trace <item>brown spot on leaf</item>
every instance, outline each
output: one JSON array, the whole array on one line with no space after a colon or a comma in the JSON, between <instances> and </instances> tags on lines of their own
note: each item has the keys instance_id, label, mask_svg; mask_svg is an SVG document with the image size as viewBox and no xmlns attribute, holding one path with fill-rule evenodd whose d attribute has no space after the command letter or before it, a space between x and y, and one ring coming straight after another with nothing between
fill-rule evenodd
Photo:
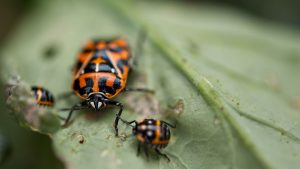
<instances>
[{"instance_id":1,"label":"brown spot on leaf","mask_svg":"<svg viewBox=\"0 0 300 169\"><path fill-rule=\"evenodd\" d=\"M292 99L292 103L293 107L300 111L300 97L296 97Z\"/></svg>"},{"instance_id":2,"label":"brown spot on leaf","mask_svg":"<svg viewBox=\"0 0 300 169\"><path fill-rule=\"evenodd\" d=\"M112 140L113 135L112 137L112 135L107 135L106 139L108 140Z\"/></svg>"},{"instance_id":3,"label":"brown spot on leaf","mask_svg":"<svg viewBox=\"0 0 300 169\"><path fill-rule=\"evenodd\" d=\"M153 115L158 113L159 111L159 100L154 96L156 95L152 93L138 92L127 92L126 95L126 107L133 111L137 113L142 117L145 118ZM134 79L134 81L132 85L131 84L132 88L149 88L147 87L146 86L146 75L142 74L137 74Z\"/></svg>"},{"instance_id":4,"label":"brown spot on leaf","mask_svg":"<svg viewBox=\"0 0 300 169\"><path fill-rule=\"evenodd\" d=\"M172 114L174 114L179 117L180 116L181 116L184 111L185 107L184 104L184 100L180 98L181 99L178 99L174 105L169 106L169 109L166 111Z\"/></svg>"},{"instance_id":5,"label":"brown spot on leaf","mask_svg":"<svg viewBox=\"0 0 300 169\"><path fill-rule=\"evenodd\" d=\"M126 97L126 101L128 108L129 108L140 115L144 117L146 117L159 113L159 106L160 106L159 102L157 98L151 94L147 94L139 95L135 94L131 94Z\"/></svg>"},{"instance_id":6,"label":"brown spot on leaf","mask_svg":"<svg viewBox=\"0 0 300 169\"><path fill-rule=\"evenodd\" d=\"M119 137L121 141L126 141L127 137L128 137L126 133L123 132L119 134Z\"/></svg>"}]
</instances>

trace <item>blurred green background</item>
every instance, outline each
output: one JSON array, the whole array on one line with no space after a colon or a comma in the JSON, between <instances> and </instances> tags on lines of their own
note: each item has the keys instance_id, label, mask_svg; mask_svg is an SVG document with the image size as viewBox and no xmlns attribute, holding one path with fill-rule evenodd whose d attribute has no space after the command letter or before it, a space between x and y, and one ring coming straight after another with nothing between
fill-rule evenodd
<instances>
[{"instance_id":1,"label":"blurred green background","mask_svg":"<svg viewBox=\"0 0 300 169\"><path fill-rule=\"evenodd\" d=\"M4 105L4 99L1 94L0 113L0 154L0 168L3 169L30 169L54 169L63 168L62 164L57 160L51 147L50 139L46 136L38 134L22 128L14 121L7 111ZM237 9L245 13L264 20L270 20L274 22L277 22L288 25L297 29L300 27L300 0L294 0L247 0L185 0L184 3L192 3L199 6L206 4L221 6L224 6ZM34 7L35 3L38 3L38 0L0 0L0 45L5 44L5 40L9 38L10 33L18 26L18 22L20 22L27 11ZM0 88L4 88L3 83Z\"/></svg>"},{"instance_id":2,"label":"blurred green background","mask_svg":"<svg viewBox=\"0 0 300 169\"><path fill-rule=\"evenodd\" d=\"M246 0L176 0L178 1L182 1L186 3L192 3L196 5L209 4L221 6L225 6L235 8L240 10L251 15L265 19L272 20L275 22L279 22L293 26L300 27L300 1L298 0L250 0L252 1ZM0 8L0 19L1 23L0 30L0 40L2 43L4 39L18 22L22 19L22 17L26 11L33 7L37 0L0 0L1 3Z\"/></svg>"}]
</instances>

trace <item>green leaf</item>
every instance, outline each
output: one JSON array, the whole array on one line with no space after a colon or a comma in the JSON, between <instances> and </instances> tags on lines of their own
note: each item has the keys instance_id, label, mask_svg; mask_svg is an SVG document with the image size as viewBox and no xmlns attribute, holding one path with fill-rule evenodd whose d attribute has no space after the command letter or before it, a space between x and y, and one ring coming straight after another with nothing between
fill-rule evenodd
<instances>
[{"instance_id":1,"label":"green leaf","mask_svg":"<svg viewBox=\"0 0 300 169\"><path fill-rule=\"evenodd\" d=\"M127 94L117 98L125 103L127 109L124 113L124 118L130 120L141 119L147 115L163 119L177 124L177 128L172 131L171 144L164 150L170 157L172 162L168 163L164 159L151 152L149 161L143 153L140 157L136 156L136 141L129 128L124 125L120 126L121 138L114 137L113 124L115 109L101 110L99 117L90 112L82 112L75 117L73 123L67 128L57 131L52 137L56 152L70 168L212 168L241 168L245 169L262 168L298 168L300 164L300 79L298 74L300 70L300 32L255 19L235 11L219 7L190 5L176 2L140 1L135 4L125 1L108 0L103 2L91 1L55 1L42 1L27 17L2 51L5 57L4 63L9 60L23 79L30 84L37 84L47 87L56 94L70 91L71 75L71 67L75 61L75 56L84 42L90 38L126 35L133 49L138 33L142 28L147 34L147 42L143 45L144 51L138 58L139 66L129 80L129 85L143 85L156 90L155 95ZM80 100L75 97L58 103L57 107L70 107ZM168 108L178 102L175 109Z\"/></svg>"}]
</instances>

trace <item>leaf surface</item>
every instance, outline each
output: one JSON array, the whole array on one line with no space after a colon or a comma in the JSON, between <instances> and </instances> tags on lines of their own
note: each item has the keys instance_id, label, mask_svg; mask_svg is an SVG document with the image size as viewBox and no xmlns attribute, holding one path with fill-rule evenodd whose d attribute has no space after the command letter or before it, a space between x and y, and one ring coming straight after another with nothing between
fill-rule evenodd
<instances>
[{"instance_id":1,"label":"leaf surface","mask_svg":"<svg viewBox=\"0 0 300 169\"><path fill-rule=\"evenodd\" d=\"M129 85L140 84L156 90L155 96L136 94L125 94L116 99L123 101L128 108L124 113L124 118L129 120L140 119L152 113L157 113L153 116L177 123L177 128L171 131L173 135L170 145L164 150L171 158L170 164L152 152L148 161L143 153L140 157L136 156L136 141L129 128L124 125L120 127L122 137L116 139L112 125L116 109L109 109L96 116L92 113L84 112L78 113L70 127L58 131L52 136L56 152L66 163L68 167L77 169L90 168L215 168L246 168L297 168L300 164L300 112L299 108L300 88L300 51L299 47L300 33L277 25L260 21L235 11L218 7L188 5L173 2L143 1L133 4L129 2L111 1L97 2L92 0L87 2L75 1L43 1L29 14L3 51L6 60L12 60L15 68L28 83L46 86L57 95L70 90L71 68L75 61L75 57L84 42L89 38L126 35L134 51L139 29L144 28L147 33L147 40L143 47L143 53L138 56L138 66L129 80ZM184 104L184 111L179 115L174 112L164 116L164 111L179 100ZM76 97L58 103L58 107L70 107L79 101ZM157 112L145 112L153 103L142 99L149 96L158 106ZM49 58L45 51L54 50L54 56ZM140 100L135 106L129 98ZM139 107L142 113L136 113Z\"/></svg>"}]
</instances>

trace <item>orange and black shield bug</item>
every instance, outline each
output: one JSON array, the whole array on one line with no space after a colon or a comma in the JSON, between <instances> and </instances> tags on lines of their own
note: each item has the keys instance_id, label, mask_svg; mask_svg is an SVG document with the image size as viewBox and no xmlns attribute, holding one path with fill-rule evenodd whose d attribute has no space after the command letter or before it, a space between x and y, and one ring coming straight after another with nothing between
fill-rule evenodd
<instances>
[{"instance_id":1,"label":"orange and black shield bug","mask_svg":"<svg viewBox=\"0 0 300 169\"><path fill-rule=\"evenodd\" d=\"M31 89L33 93L34 97L35 96L37 104L43 106L47 106L51 107L54 106L55 100L54 102L54 98L51 92L48 90L42 87L36 86L32 86Z\"/></svg>"},{"instance_id":2,"label":"orange and black shield bug","mask_svg":"<svg viewBox=\"0 0 300 169\"><path fill-rule=\"evenodd\" d=\"M95 48L93 50L89 49L90 53L86 55L80 55L76 65L74 77L72 87L76 95L83 99L87 98L89 94L94 93L98 93L100 92L104 94L106 98L110 99L117 95L121 91L125 88L127 80L129 69L129 60L131 57L129 49L126 41L122 39L117 39L113 40L100 40L94 41L93 45L85 45L89 47L93 46ZM80 68L77 67L80 65ZM91 42L87 43L90 44Z\"/></svg>"},{"instance_id":3,"label":"orange and black shield bug","mask_svg":"<svg viewBox=\"0 0 300 169\"><path fill-rule=\"evenodd\" d=\"M139 155L141 146L141 144L143 144L152 148L160 155L165 157L168 161L170 161L169 157L165 154L161 153L160 150L164 148L168 145L170 140L171 134L169 127L175 128L176 126L161 120L151 119L145 119L141 122L133 121L128 122L120 118L123 122L131 126L133 130L132 130L138 141L138 144L137 155ZM146 148L146 155L148 155L147 150Z\"/></svg>"},{"instance_id":4,"label":"orange and black shield bug","mask_svg":"<svg viewBox=\"0 0 300 169\"><path fill-rule=\"evenodd\" d=\"M130 50L128 44L124 38L115 38L117 39L105 40L101 40L101 39L88 42L80 53L74 68L74 77L72 83L72 88L75 94L83 100L83 101L75 105L70 109L61 109L64 110L71 110L64 124L68 124L74 110L78 110L86 108L92 108L97 111L106 106L110 105L119 107L119 112L117 113L114 125L117 136L118 134L118 122L123 110L123 106L120 102L111 100L121 92L126 91L139 91L152 92L151 90L143 89L125 89L130 68L129 62L131 58Z\"/></svg>"}]
</instances>

